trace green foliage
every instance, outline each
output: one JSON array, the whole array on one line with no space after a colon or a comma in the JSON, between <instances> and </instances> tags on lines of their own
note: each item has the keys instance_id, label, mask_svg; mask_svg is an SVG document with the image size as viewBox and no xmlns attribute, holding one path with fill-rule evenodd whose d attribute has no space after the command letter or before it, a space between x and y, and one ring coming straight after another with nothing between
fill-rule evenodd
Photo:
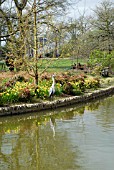
<instances>
[{"instance_id":1,"label":"green foliage","mask_svg":"<svg viewBox=\"0 0 114 170\"><path fill-rule=\"evenodd\" d=\"M68 58L72 56L72 52L73 48L71 43L67 43L66 45L65 43L63 47L62 45L61 52L61 57L64 58L64 57Z\"/></svg>"},{"instance_id":2,"label":"green foliage","mask_svg":"<svg viewBox=\"0 0 114 170\"><path fill-rule=\"evenodd\" d=\"M91 67L92 66L97 64L101 64L102 62L103 56L104 56L102 52L98 50L95 50L91 52L88 63Z\"/></svg>"},{"instance_id":3,"label":"green foliage","mask_svg":"<svg viewBox=\"0 0 114 170\"><path fill-rule=\"evenodd\" d=\"M1 104L10 103L20 102L25 101L23 102L27 101L30 101L31 99L35 94L34 90L35 88L36 87L32 84L28 82L21 82L17 81L12 87L8 87L4 92L0 93L0 96Z\"/></svg>"},{"instance_id":4,"label":"green foliage","mask_svg":"<svg viewBox=\"0 0 114 170\"><path fill-rule=\"evenodd\" d=\"M63 91L63 88L61 84L60 83L56 83L55 88L55 95L61 95Z\"/></svg>"},{"instance_id":5,"label":"green foliage","mask_svg":"<svg viewBox=\"0 0 114 170\"><path fill-rule=\"evenodd\" d=\"M9 79L4 79L1 84L0 87L0 92L2 92L6 90L8 89L6 88L13 88L13 87L17 81L22 82L26 82L27 81L24 77L19 75L19 76Z\"/></svg>"},{"instance_id":6,"label":"green foliage","mask_svg":"<svg viewBox=\"0 0 114 170\"><path fill-rule=\"evenodd\" d=\"M1 93L1 100L3 104L8 103L13 103L18 101L19 97L18 98L18 93L17 92L12 90L13 89L9 89L5 91L6 92Z\"/></svg>"},{"instance_id":7,"label":"green foliage","mask_svg":"<svg viewBox=\"0 0 114 170\"><path fill-rule=\"evenodd\" d=\"M36 90L37 99L38 98L44 99L48 97L49 97L49 92L47 87L43 86L41 86L39 85Z\"/></svg>"},{"instance_id":8,"label":"green foliage","mask_svg":"<svg viewBox=\"0 0 114 170\"><path fill-rule=\"evenodd\" d=\"M80 82L74 82L76 83L72 82L69 82L65 83L63 87L63 91L65 94L72 95L78 95L82 94L82 91L80 87Z\"/></svg>"},{"instance_id":9,"label":"green foliage","mask_svg":"<svg viewBox=\"0 0 114 170\"><path fill-rule=\"evenodd\" d=\"M112 51L111 56L110 66L113 72L114 72L114 51Z\"/></svg>"},{"instance_id":10,"label":"green foliage","mask_svg":"<svg viewBox=\"0 0 114 170\"><path fill-rule=\"evenodd\" d=\"M1 46L0 44L0 58L3 59L7 56L6 55L7 50L5 46Z\"/></svg>"},{"instance_id":11,"label":"green foliage","mask_svg":"<svg viewBox=\"0 0 114 170\"><path fill-rule=\"evenodd\" d=\"M49 98L49 90L52 84L51 75L49 80L48 74L47 77L45 74L45 77L46 79L39 81L38 87L31 82L24 79L23 77L19 76L13 79L6 81L8 80L5 80L1 83L4 83L4 87L0 92L0 103L1 105L10 103L25 102L32 101L32 99L35 95L38 99L45 99ZM83 92L87 89L91 89L91 88L95 89L99 87L100 84L99 79L95 78L89 78L83 75L76 76L72 76L71 73L66 73L56 77L55 84L55 94L53 95L60 96L64 93L64 94L71 95L78 95L83 94Z\"/></svg>"},{"instance_id":12,"label":"green foliage","mask_svg":"<svg viewBox=\"0 0 114 170\"><path fill-rule=\"evenodd\" d=\"M100 82L98 78L88 78L87 80L86 78L84 84L86 89L92 89L90 88L96 89L100 86Z\"/></svg>"},{"instance_id":13,"label":"green foliage","mask_svg":"<svg viewBox=\"0 0 114 170\"><path fill-rule=\"evenodd\" d=\"M113 55L112 53L110 54L107 52L102 51L98 50L96 50L92 51L92 53L90 55L88 63L90 66L95 66L95 65L103 67L109 66L111 62L111 59Z\"/></svg>"},{"instance_id":14,"label":"green foliage","mask_svg":"<svg viewBox=\"0 0 114 170\"><path fill-rule=\"evenodd\" d=\"M82 90L83 84L81 87L81 82L80 81L78 82L72 83L72 89L73 95L78 95L82 94Z\"/></svg>"}]
</instances>

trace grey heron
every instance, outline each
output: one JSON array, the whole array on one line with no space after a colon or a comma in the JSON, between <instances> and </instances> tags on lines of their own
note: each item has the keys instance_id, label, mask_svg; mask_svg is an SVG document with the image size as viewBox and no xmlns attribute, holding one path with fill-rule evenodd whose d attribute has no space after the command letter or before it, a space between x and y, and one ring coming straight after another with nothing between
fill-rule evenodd
<instances>
[{"instance_id":1,"label":"grey heron","mask_svg":"<svg viewBox=\"0 0 114 170\"><path fill-rule=\"evenodd\" d=\"M49 90L49 97L51 97L55 92L55 81L54 77L56 76L52 75L52 84Z\"/></svg>"}]
</instances>

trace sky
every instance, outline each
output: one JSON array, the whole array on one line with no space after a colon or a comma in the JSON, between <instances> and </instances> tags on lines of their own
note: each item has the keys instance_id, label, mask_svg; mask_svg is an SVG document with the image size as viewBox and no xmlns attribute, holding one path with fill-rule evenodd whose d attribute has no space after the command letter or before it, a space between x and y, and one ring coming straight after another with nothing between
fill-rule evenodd
<instances>
[{"instance_id":1,"label":"sky","mask_svg":"<svg viewBox=\"0 0 114 170\"><path fill-rule=\"evenodd\" d=\"M103 2L103 0L80 0L76 5L71 8L71 12L70 15L76 18L81 14L81 16L84 12L85 9L85 15L89 15L92 14L92 9L95 9L95 7L100 5L101 2ZM111 2L114 2L114 0L111 0Z\"/></svg>"}]
</instances>

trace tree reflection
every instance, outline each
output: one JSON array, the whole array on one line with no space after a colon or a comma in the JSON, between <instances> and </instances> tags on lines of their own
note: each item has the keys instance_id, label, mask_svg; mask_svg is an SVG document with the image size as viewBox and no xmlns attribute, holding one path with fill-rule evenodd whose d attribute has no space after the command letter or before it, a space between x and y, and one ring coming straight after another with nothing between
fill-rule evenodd
<instances>
[{"instance_id":1,"label":"tree reflection","mask_svg":"<svg viewBox=\"0 0 114 170\"><path fill-rule=\"evenodd\" d=\"M111 127L114 123L114 113L113 115L114 107L114 96L110 97L109 97L103 100L102 101L99 107L99 109L96 115L98 121L96 122L101 125L108 130L109 128L109 131Z\"/></svg>"},{"instance_id":2,"label":"tree reflection","mask_svg":"<svg viewBox=\"0 0 114 170\"><path fill-rule=\"evenodd\" d=\"M87 104L85 107L86 110L93 111L98 109L101 103L101 100L96 100L98 101L94 101L92 102Z\"/></svg>"},{"instance_id":3,"label":"tree reflection","mask_svg":"<svg viewBox=\"0 0 114 170\"><path fill-rule=\"evenodd\" d=\"M77 168L80 169L80 168L76 162L76 158L80 156L80 153L78 149L74 152L72 149L70 141L66 133L62 130L61 131L61 132L56 130L56 125L55 127L56 119L61 116L59 115L51 115L47 116L42 116L31 119L27 118L28 119L22 119L18 122L17 119L10 119L6 122L3 121L1 125L0 132L0 149L1 147L0 154L1 160L0 169L11 170L16 169L16 170L20 169L25 170L25 169L32 170L55 170L72 169L72 170ZM56 134L56 135L53 139L53 132L50 125L50 119ZM11 151L9 153L8 150L9 150ZM66 114L62 117L66 116Z\"/></svg>"},{"instance_id":4,"label":"tree reflection","mask_svg":"<svg viewBox=\"0 0 114 170\"><path fill-rule=\"evenodd\" d=\"M88 113L93 113L89 118L92 116L92 118L94 117L95 124L92 124L93 129L94 127L95 129L96 123L99 125L107 130L107 129L111 129L111 126L114 125L114 116L113 112L114 108L114 97L110 97L103 100L98 100L91 103L77 107L71 107L62 109L55 111L51 111L41 116L37 114L26 115L18 117L18 116L7 118L9 117L1 118L0 129L0 169L3 170L59 170L79 170L84 168L79 165L78 159L84 160L82 158L83 156L80 148L86 143L85 142L85 135L91 134L85 130L89 130L90 133L92 129L89 128L88 124ZM79 142L79 136L81 140ZM91 140L87 142L91 143ZM79 148L80 144L83 144ZM89 124L91 126L91 121ZM70 129L68 133L68 129ZM92 140L93 142L93 135ZM72 127L69 126L72 125Z\"/></svg>"}]
</instances>

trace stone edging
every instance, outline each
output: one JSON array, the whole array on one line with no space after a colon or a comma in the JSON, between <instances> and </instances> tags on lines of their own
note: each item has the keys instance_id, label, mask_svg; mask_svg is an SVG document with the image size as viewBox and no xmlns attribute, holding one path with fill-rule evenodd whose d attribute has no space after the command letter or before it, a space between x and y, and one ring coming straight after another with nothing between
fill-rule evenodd
<instances>
[{"instance_id":1,"label":"stone edging","mask_svg":"<svg viewBox=\"0 0 114 170\"><path fill-rule=\"evenodd\" d=\"M80 96L77 96L67 97L63 99L56 100L49 102L49 101L47 102L31 104L24 104L11 106L5 107L1 107L0 110L0 116L3 116L12 115L32 112L44 110L48 109L52 109L64 106L68 106L68 105L80 103L89 101L95 99L96 99L103 96L107 96L111 94L114 94L114 86L112 86L107 88L94 91L92 93L88 93Z\"/></svg>"}]
</instances>

